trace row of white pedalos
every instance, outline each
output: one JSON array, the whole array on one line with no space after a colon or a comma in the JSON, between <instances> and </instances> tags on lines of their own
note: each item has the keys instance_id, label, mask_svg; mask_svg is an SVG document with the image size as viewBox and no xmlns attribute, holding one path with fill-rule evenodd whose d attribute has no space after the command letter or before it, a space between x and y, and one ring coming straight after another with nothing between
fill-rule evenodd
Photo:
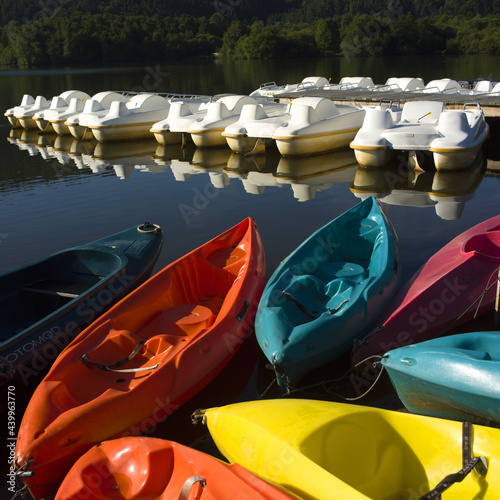
<instances>
[{"instance_id":1,"label":"row of white pedalos","mask_svg":"<svg viewBox=\"0 0 500 500\"><path fill-rule=\"evenodd\" d=\"M98 142L118 141L147 138L153 134L160 144L177 144L190 139L200 148L228 145L235 153L258 155L274 144L283 156L310 156L349 147L354 149L357 161L361 166L370 167L385 165L401 151L428 151L432 156L437 170L459 170L468 167L474 160L489 132L489 128L479 104L461 109L447 109L441 100L407 100L403 106L381 100L379 105L336 104L329 98L308 96L295 98L287 102L278 102L281 94L290 94L304 90L356 90L422 92L447 94L468 92L499 95L490 81L479 82L474 90L465 90L455 81L447 79L431 81L425 87L421 78L391 78L383 85L374 85L372 79L362 77L344 78L336 85L321 77L309 77L297 84L280 86L267 82L249 95L222 94L214 96L119 92L105 91L91 96L82 91L70 90L48 100L42 96L24 95L21 104L4 112L12 126L71 135L78 139L95 138Z\"/></svg>"}]
</instances>

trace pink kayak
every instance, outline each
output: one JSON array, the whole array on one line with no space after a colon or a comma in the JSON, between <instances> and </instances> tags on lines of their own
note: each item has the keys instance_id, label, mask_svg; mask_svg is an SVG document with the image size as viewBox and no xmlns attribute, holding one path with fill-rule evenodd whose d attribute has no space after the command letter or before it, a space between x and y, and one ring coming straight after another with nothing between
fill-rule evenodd
<instances>
[{"instance_id":1,"label":"pink kayak","mask_svg":"<svg viewBox=\"0 0 500 500\"><path fill-rule=\"evenodd\" d=\"M483 222L460 234L437 252L417 271L409 281L396 295L380 318L375 328L356 346L352 359L352 365L366 366L363 361L375 355L380 355L395 348L424 341L447 334L449 330L493 309L496 295L496 283L500 261L500 215Z\"/></svg>"}]
</instances>

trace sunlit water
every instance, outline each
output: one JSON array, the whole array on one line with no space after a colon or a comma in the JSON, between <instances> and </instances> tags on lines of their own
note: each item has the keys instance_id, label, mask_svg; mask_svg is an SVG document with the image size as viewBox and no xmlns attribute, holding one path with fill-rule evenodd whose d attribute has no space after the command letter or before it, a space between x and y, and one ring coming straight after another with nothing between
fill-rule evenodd
<instances>
[{"instance_id":1,"label":"sunlit water","mask_svg":"<svg viewBox=\"0 0 500 500\"><path fill-rule=\"evenodd\" d=\"M311 233L369 195L377 196L399 236L404 280L408 279L435 251L464 230L499 213L499 179L495 171L497 154L495 142L491 140L474 166L461 173L414 172L401 167L367 171L358 167L351 150L298 160L283 159L277 154L245 159L226 148L214 150L159 146L154 139L127 143L105 144L10 130L6 118L0 130L0 207L2 216L0 230L0 273L58 251L149 221L162 226L165 244L155 271L249 216L256 221L265 247L268 278L280 261ZM32 72L0 72L0 108L6 109L19 103L24 93L51 97L71 88L93 94L103 90L137 90L210 94L226 92L249 93L263 82L292 83L314 74L338 80L343 76L372 76L376 83L383 83L389 76L416 76L424 79L498 77L498 67L491 58L438 59L429 64L414 58L387 61L326 59L315 61L268 63L224 63L210 62L112 69L72 69ZM193 427L188 418L193 409L260 397L274 377L252 337L241 348L233 362L201 394L157 428L154 434L204 448L206 429ZM361 403L393 406L395 400L386 379L385 390ZM331 376L339 375L335 365ZM23 415L17 414L17 426ZM320 376L328 377L328 369Z\"/></svg>"}]
</instances>

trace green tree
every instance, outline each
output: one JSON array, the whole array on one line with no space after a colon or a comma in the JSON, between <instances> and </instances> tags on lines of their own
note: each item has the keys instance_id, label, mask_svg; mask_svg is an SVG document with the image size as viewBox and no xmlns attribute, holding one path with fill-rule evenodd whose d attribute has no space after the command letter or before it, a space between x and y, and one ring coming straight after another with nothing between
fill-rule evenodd
<instances>
[{"instance_id":1,"label":"green tree","mask_svg":"<svg viewBox=\"0 0 500 500\"><path fill-rule=\"evenodd\" d=\"M340 48L340 24L337 19L331 18L326 19L320 19L317 24L314 37L318 48L320 51L326 54L335 54L339 52Z\"/></svg>"},{"instance_id":2,"label":"green tree","mask_svg":"<svg viewBox=\"0 0 500 500\"><path fill-rule=\"evenodd\" d=\"M237 45L241 38L249 34L249 31L248 27L238 20L233 20L226 31L223 36L223 40L221 50L221 54L225 57L233 57L235 54L235 50Z\"/></svg>"},{"instance_id":3,"label":"green tree","mask_svg":"<svg viewBox=\"0 0 500 500\"><path fill-rule=\"evenodd\" d=\"M243 54L246 59L268 59L281 56L281 49L280 39L276 28L271 26L265 26L263 21L257 21L252 24L251 30L249 35L245 36L238 41L237 48L239 45L239 52Z\"/></svg>"}]
</instances>

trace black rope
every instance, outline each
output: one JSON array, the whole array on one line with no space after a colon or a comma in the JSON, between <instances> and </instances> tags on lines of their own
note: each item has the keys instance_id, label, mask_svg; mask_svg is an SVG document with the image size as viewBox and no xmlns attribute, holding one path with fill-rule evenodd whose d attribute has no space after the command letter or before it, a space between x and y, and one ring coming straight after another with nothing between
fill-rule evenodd
<instances>
[{"instance_id":1,"label":"black rope","mask_svg":"<svg viewBox=\"0 0 500 500\"><path fill-rule=\"evenodd\" d=\"M354 401L365 397L374 387L380 378L384 370L383 366L378 363L374 363L374 366L379 366L380 370L368 389L358 396L352 397L348 397L335 392L331 387L336 387L353 373L358 366L373 358L380 360L382 356L378 355L373 355L359 362L353 367L348 370L345 374L335 379L325 381L323 380L314 384L300 388L291 386L288 379L286 383L286 391L278 397L288 396L297 392L313 396L318 396L318 394L309 390L319 387L322 388L324 392L346 401ZM276 382L277 383L277 374L260 396L262 399ZM270 367L275 365L267 365Z\"/></svg>"},{"instance_id":2,"label":"black rope","mask_svg":"<svg viewBox=\"0 0 500 500\"><path fill-rule=\"evenodd\" d=\"M30 458L25 461L23 465L17 468L15 472L15 478L16 486L19 488L10 499L13 500L19 497L25 498L28 492L27 485L22 483L22 478L34 477L36 471L29 470L29 467L34 460L33 458Z\"/></svg>"},{"instance_id":3,"label":"black rope","mask_svg":"<svg viewBox=\"0 0 500 500\"><path fill-rule=\"evenodd\" d=\"M486 462L484 457L475 457L471 458L471 426L470 422L463 422L462 431L462 469L457 472L448 475L432 490L418 499L421 500L441 500L441 494L454 484L458 482L462 482L469 473L474 469L475 469L477 473L483 476L486 474L487 470Z\"/></svg>"},{"instance_id":4,"label":"black rope","mask_svg":"<svg viewBox=\"0 0 500 500\"><path fill-rule=\"evenodd\" d=\"M289 293L285 291L282 291L282 293L285 297L286 298L291 301L298 307L300 311L306 315L308 317L315 320L315 316L310 313L295 297Z\"/></svg>"}]
</instances>

